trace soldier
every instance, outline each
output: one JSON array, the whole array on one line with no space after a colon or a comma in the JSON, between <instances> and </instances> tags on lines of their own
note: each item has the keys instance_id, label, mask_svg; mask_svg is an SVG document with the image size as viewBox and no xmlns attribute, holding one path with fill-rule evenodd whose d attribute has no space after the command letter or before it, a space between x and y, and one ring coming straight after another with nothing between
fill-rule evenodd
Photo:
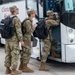
<instances>
[{"instance_id":1,"label":"soldier","mask_svg":"<svg viewBox=\"0 0 75 75\"><path fill-rule=\"evenodd\" d=\"M24 72L35 72L33 70L28 67L28 64L30 59L31 53L31 35L35 29L37 25L38 24L34 24L34 26L33 28L32 21L33 17L35 17L35 11L31 9L32 10L28 10L27 12L28 14L28 18L25 20L24 25L24 31L25 29L24 33L25 31L23 39L25 43L25 44L21 52L21 58L20 63L19 70L22 70Z\"/></svg>"},{"instance_id":2,"label":"soldier","mask_svg":"<svg viewBox=\"0 0 75 75\"><path fill-rule=\"evenodd\" d=\"M47 35L49 36L45 39L44 40L44 48L42 52L41 64L39 70L48 71L49 69L45 67L45 63L47 59L49 51L50 51L51 44L50 39L51 39L51 35ZM47 11L47 16L48 16L45 22L48 29L49 31L50 26L55 25L59 25L59 22L58 15L59 14L55 13L57 20L55 21L54 19L53 21L54 15L53 11L49 11L51 10Z\"/></svg>"},{"instance_id":3,"label":"soldier","mask_svg":"<svg viewBox=\"0 0 75 75\"><path fill-rule=\"evenodd\" d=\"M24 44L21 30L21 23L19 17L18 19L17 14L19 14L19 9L15 6L11 6L13 7L10 7L11 16L10 17L14 17L13 19L13 21L12 22L15 27L16 32L15 30L14 33L14 34L10 39L6 39L6 43L5 52L6 53L5 62L6 72L4 73L13 75L17 74L21 74L21 72L16 70L18 64L19 52L19 42L21 42L22 47ZM15 18L14 16L16 16ZM11 66L11 70L10 68Z\"/></svg>"}]
</instances>

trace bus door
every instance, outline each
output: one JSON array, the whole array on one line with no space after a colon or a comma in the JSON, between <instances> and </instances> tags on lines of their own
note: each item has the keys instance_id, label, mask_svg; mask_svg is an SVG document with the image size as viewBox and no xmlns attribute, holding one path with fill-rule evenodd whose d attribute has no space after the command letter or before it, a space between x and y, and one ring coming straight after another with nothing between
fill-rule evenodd
<instances>
[{"instance_id":1,"label":"bus door","mask_svg":"<svg viewBox=\"0 0 75 75\"><path fill-rule=\"evenodd\" d=\"M52 42L51 47L50 54L48 58L53 59L53 58L58 59L62 60L61 59L61 35L60 30L61 32L60 28L60 24L59 26L51 26L51 30L52 38L51 44ZM44 15L46 18L46 11L49 10L53 10L53 11L58 13L60 17L60 10L59 5L60 7L60 2L55 0L44 0L44 4L45 6L43 7L47 9L45 10L44 11ZM55 47L55 51L52 50L53 45ZM53 52L55 52L56 53L54 57ZM53 18L56 20L56 17ZM57 3L57 4L56 5L56 3ZM57 56L56 57L56 55L57 55Z\"/></svg>"},{"instance_id":2,"label":"bus door","mask_svg":"<svg viewBox=\"0 0 75 75\"><path fill-rule=\"evenodd\" d=\"M60 25L56 27L54 27L56 26L52 27L52 37L55 42L56 42L56 48L55 52L61 56L57 58L51 56L52 52L51 50L49 57L49 58L57 61L68 63L74 63L75 61L75 20L74 22L75 18L75 0L44 0L44 2L45 6L43 6L47 9L43 11L46 11L44 12L44 16L46 16L46 12L47 10L51 10L52 9L50 8L55 9L52 11L56 11L55 8L56 8L58 13L59 13L60 17ZM57 7L56 7L54 2L53 6L53 8L51 4L50 6L51 1L53 3L53 1L57 1L56 2L58 1L58 3ZM49 7L48 5L49 3ZM51 8L50 7L51 5Z\"/></svg>"}]
</instances>

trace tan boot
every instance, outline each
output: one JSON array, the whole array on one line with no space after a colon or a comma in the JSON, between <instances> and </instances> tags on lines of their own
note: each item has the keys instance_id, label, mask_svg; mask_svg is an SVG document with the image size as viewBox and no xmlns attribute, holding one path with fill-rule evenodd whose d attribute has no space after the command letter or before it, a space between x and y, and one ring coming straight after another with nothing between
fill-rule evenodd
<instances>
[{"instance_id":1,"label":"tan boot","mask_svg":"<svg viewBox=\"0 0 75 75\"><path fill-rule=\"evenodd\" d=\"M57 58L61 57L59 56L61 55L57 54L54 52L53 54L52 52L52 57Z\"/></svg>"},{"instance_id":2,"label":"tan boot","mask_svg":"<svg viewBox=\"0 0 75 75\"><path fill-rule=\"evenodd\" d=\"M60 56L60 55L55 52L55 50L56 48L52 46L52 57L57 58L61 57Z\"/></svg>"},{"instance_id":3,"label":"tan boot","mask_svg":"<svg viewBox=\"0 0 75 75\"><path fill-rule=\"evenodd\" d=\"M11 71L9 67L6 67L6 71L5 74L11 74Z\"/></svg>"},{"instance_id":4,"label":"tan boot","mask_svg":"<svg viewBox=\"0 0 75 75\"><path fill-rule=\"evenodd\" d=\"M11 75L20 74L21 74L21 72L16 70L11 70Z\"/></svg>"},{"instance_id":5,"label":"tan boot","mask_svg":"<svg viewBox=\"0 0 75 75\"><path fill-rule=\"evenodd\" d=\"M46 67L45 66L45 65L42 61L39 69L41 71L48 71L50 70Z\"/></svg>"},{"instance_id":6,"label":"tan boot","mask_svg":"<svg viewBox=\"0 0 75 75\"><path fill-rule=\"evenodd\" d=\"M25 64L24 63L22 72L35 72L26 65L28 64Z\"/></svg>"},{"instance_id":7,"label":"tan boot","mask_svg":"<svg viewBox=\"0 0 75 75\"><path fill-rule=\"evenodd\" d=\"M23 63L20 63L19 70L23 70Z\"/></svg>"}]
</instances>

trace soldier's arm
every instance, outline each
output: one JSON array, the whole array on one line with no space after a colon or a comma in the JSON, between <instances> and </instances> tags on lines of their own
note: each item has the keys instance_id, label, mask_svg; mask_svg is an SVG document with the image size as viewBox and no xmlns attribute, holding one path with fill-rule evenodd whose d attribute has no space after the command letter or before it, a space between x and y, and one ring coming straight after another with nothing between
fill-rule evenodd
<instances>
[{"instance_id":1,"label":"soldier's arm","mask_svg":"<svg viewBox=\"0 0 75 75\"><path fill-rule=\"evenodd\" d=\"M35 30L34 29L32 25L32 22L29 20L28 20L24 23L26 24L25 28L26 26L26 31L27 33L31 33Z\"/></svg>"},{"instance_id":2,"label":"soldier's arm","mask_svg":"<svg viewBox=\"0 0 75 75\"><path fill-rule=\"evenodd\" d=\"M19 41L23 41L23 38L21 30L21 23L19 18L16 18L14 21L16 31L16 35L17 35Z\"/></svg>"},{"instance_id":3,"label":"soldier's arm","mask_svg":"<svg viewBox=\"0 0 75 75\"><path fill-rule=\"evenodd\" d=\"M55 20L50 20L50 24L53 25L59 25L60 20L58 18L55 22Z\"/></svg>"}]
</instances>

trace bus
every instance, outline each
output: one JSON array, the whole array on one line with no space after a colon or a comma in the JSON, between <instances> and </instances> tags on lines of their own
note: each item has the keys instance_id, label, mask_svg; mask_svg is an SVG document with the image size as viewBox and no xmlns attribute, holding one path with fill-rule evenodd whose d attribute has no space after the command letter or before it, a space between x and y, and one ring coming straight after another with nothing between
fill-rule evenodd
<instances>
[{"instance_id":1,"label":"bus","mask_svg":"<svg viewBox=\"0 0 75 75\"><path fill-rule=\"evenodd\" d=\"M52 27L52 37L56 44L56 47L55 52L60 56L58 57L53 57L52 54L53 51L51 49L48 57L48 59L51 59L55 61L67 63L75 63L75 0L43 0L44 15L45 18L46 16L46 11L49 10L53 10L54 12L58 12L58 13L60 17L60 25L56 27L54 27L56 26Z\"/></svg>"},{"instance_id":2,"label":"bus","mask_svg":"<svg viewBox=\"0 0 75 75\"><path fill-rule=\"evenodd\" d=\"M4 10L5 12L9 9L7 8L8 9L4 9L5 7L9 7L13 5L17 5L17 6L20 10L20 14L18 15L21 20L23 20L26 16L27 13L25 14L26 9L32 9L36 10L39 18L40 19L44 17L46 17L46 11L49 10L53 10L54 12L58 12L58 13L60 17L60 25L56 27L57 26L53 26L51 27L52 29L52 38L55 42L56 49L55 50L56 54L60 55L58 56L60 57L53 57L52 54L53 52L51 48L49 54L48 59L49 59L60 62L67 63L75 63L75 20L74 22L75 16L75 0L2 0L0 4L1 4L0 7L0 20L3 19L3 13L5 14L7 14L3 12ZM32 55L33 53L32 57L36 58L38 57L40 58L42 50L43 50L43 45L44 47L43 41L38 39L39 38L36 38L34 43L34 47L32 47ZM2 8L3 7L3 11L2 10L1 12ZM21 3L22 1L22 5ZM54 19L56 19L55 17ZM26 15L23 15L24 14ZM52 45L51 46L52 48Z\"/></svg>"}]
</instances>

